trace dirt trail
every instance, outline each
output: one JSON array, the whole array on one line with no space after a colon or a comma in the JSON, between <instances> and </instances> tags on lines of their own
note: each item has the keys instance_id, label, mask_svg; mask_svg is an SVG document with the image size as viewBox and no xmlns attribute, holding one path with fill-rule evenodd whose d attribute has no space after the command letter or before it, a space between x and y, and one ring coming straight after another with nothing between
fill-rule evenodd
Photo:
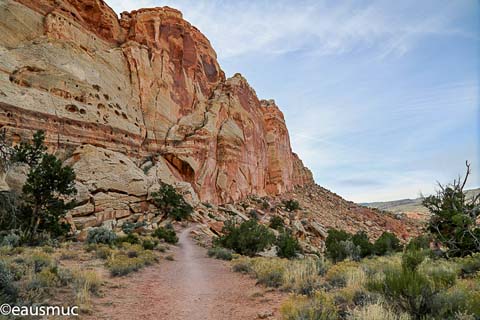
<instances>
[{"instance_id":1,"label":"dirt trail","mask_svg":"<svg viewBox=\"0 0 480 320\"><path fill-rule=\"evenodd\" d=\"M276 319L278 315L278 308L285 295L267 289L261 286L256 285L254 280L247 276L232 272L228 262L213 259L206 257L206 250L196 245L190 237L191 226L180 234L178 246L172 247L172 252L175 257L175 261L162 260L159 264L145 269L126 277L109 279L112 288L107 290L104 297L95 301L93 307L95 313L85 319L109 319L202 320L236 320L257 319L260 315L266 319Z\"/></svg>"}]
</instances>

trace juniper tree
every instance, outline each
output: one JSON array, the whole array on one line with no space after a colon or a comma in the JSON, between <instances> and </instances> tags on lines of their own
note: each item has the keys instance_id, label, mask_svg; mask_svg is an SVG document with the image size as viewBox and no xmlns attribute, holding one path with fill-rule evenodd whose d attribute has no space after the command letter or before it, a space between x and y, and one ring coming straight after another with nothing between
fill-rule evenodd
<instances>
[{"instance_id":1,"label":"juniper tree","mask_svg":"<svg viewBox=\"0 0 480 320\"><path fill-rule=\"evenodd\" d=\"M428 225L428 229L433 235L437 241L447 248L446 257L465 256L476 252L480 252L480 227L477 222L480 212L480 194L476 195L469 199L464 191L464 188L471 173L470 164L466 161L466 173L463 179L459 178L454 180L453 184L443 185L439 184L439 189L436 195L429 196L423 200L423 205L428 208L431 214L432 214Z\"/></svg>"}]
</instances>

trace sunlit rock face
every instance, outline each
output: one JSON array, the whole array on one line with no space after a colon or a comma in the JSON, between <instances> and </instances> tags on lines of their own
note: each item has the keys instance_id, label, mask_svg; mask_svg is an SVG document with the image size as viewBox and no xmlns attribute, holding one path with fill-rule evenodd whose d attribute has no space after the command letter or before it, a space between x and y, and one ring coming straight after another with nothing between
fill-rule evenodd
<instances>
[{"instance_id":1,"label":"sunlit rock face","mask_svg":"<svg viewBox=\"0 0 480 320\"><path fill-rule=\"evenodd\" d=\"M36 130L45 129L50 150L60 153L76 168L81 191L81 209L74 213L82 218L83 225L94 225L148 210L149 192L158 185L159 180L188 187L194 198L214 203L223 203L241 199L250 194L262 195L277 194L290 190L295 186L314 183L311 173L291 150L288 132L282 113L273 101L260 101L245 79L239 73L227 80L217 61L216 54L207 38L197 29L184 20L180 11L166 7L124 12L119 19L109 6L100 0L0 0L0 124L15 142L28 137ZM116 203L115 213L100 214L105 202ZM111 175L120 175L116 184L109 175L97 171L104 169ZM116 186L106 190L104 184Z\"/></svg>"}]
</instances>

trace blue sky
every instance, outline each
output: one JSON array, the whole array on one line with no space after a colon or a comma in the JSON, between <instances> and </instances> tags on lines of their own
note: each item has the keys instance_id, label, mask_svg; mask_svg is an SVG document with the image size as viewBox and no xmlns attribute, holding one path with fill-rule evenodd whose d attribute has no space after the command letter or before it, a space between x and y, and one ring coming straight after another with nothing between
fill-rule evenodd
<instances>
[{"instance_id":1,"label":"blue sky","mask_svg":"<svg viewBox=\"0 0 480 320\"><path fill-rule=\"evenodd\" d=\"M413 198L434 191L436 182L446 183L464 172L464 164L467 159L472 163L473 173L468 187L480 186L479 126L480 2L475 0L329 1L313 0L288 1L150 0L106 0L118 12L140 8L167 5L181 10L185 18L200 29L210 40L218 55L220 63L228 77L239 71L245 76L261 98L274 98L284 112L294 149L313 172L317 183L353 201L362 202Z\"/></svg>"}]
</instances>

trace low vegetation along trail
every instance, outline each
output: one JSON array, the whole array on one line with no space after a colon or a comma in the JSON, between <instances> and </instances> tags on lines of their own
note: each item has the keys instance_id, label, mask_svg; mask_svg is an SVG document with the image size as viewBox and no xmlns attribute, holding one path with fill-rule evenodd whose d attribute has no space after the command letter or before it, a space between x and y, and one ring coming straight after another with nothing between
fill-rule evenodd
<instances>
[{"instance_id":1,"label":"low vegetation along trail","mask_svg":"<svg viewBox=\"0 0 480 320\"><path fill-rule=\"evenodd\" d=\"M281 293L270 290L256 284L254 280L245 275L232 272L228 262L208 258L205 249L196 245L190 237L191 226L180 234L178 245L171 249L175 259L174 261L163 260L158 264L122 278L110 279L111 284L104 297L94 302L94 314L87 318L94 319L156 319L175 320L186 319L191 320L222 319L278 319L278 308L285 296Z\"/></svg>"}]
</instances>

